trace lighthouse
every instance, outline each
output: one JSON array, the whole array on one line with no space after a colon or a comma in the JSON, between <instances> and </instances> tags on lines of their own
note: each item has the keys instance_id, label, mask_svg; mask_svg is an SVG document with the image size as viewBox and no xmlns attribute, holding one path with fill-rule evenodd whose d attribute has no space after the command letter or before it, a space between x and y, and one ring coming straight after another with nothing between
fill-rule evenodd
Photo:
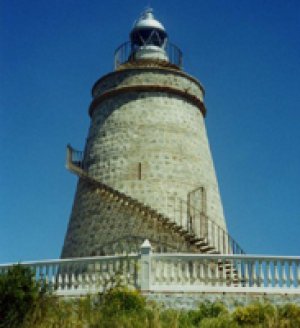
<instances>
[{"instance_id":1,"label":"lighthouse","mask_svg":"<svg viewBox=\"0 0 300 328\"><path fill-rule=\"evenodd\" d=\"M88 110L91 121L84 150L79 151L67 145L67 168L78 176L77 188L61 256L65 258L129 253L137 251L144 240L148 238L155 251L211 253L234 253L242 251L228 233L216 176L205 126L206 108L204 102L204 88L197 79L183 71L182 66L183 55L180 49L169 41L169 37L163 24L155 18L151 9L146 9L135 22L130 32L129 40L116 49L114 60L115 70L97 80L92 89L92 100Z\"/></svg>"}]
</instances>

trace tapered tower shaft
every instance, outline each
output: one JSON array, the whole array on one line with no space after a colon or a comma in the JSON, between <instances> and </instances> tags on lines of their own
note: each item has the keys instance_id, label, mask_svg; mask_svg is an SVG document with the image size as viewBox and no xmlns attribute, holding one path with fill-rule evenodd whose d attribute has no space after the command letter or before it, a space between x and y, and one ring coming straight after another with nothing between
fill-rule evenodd
<instances>
[{"instance_id":1,"label":"tapered tower shaft","mask_svg":"<svg viewBox=\"0 0 300 328\"><path fill-rule=\"evenodd\" d=\"M192 244L183 231L194 234L194 240L204 240L209 251L219 243L219 248L227 234L222 205L204 122L206 111L203 100L204 96L204 89L196 79L181 70L181 51L169 44L164 27L153 16L152 12L146 11L136 23L130 34L131 39L130 43L119 48L116 54L116 70L102 77L95 84L92 90L93 99L89 109L91 123L83 156L77 164L81 172L62 255L64 257L98 255L132 250L142 240L148 238L154 246L166 248L170 250L183 250L204 251ZM155 218L160 215L174 223L169 226ZM140 204L150 211L147 219L144 218L145 212L138 210ZM139 205L127 206L124 196Z\"/></svg>"}]
</instances>

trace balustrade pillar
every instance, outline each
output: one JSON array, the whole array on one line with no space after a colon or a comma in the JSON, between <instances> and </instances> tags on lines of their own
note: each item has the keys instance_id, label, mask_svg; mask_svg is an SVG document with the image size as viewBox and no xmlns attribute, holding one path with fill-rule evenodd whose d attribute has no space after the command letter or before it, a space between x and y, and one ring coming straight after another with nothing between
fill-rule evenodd
<instances>
[{"instance_id":1,"label":"balustrade pillar","mask_svg":"<svg viewBox=\"0 0 300 328\"><path fill-rule=\"evenodd\" d=\"M150 243L149 240L145 240L140 249L141 251L141 275L140 279L141 285L141 290L144 291L150 290L151 282L151 256L152 248Z\"/></svg>"}]
</instances>

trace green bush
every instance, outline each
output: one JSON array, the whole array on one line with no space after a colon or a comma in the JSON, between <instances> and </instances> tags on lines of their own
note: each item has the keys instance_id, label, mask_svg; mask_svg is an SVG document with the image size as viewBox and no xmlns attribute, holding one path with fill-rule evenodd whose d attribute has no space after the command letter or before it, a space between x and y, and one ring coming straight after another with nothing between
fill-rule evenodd
<instances>
[{"instance_id":1,"label":"green bush","mask_svg":"<svg viewBox=\"0 0 300 328\"><path fill-rule=\"evenodd\" d=\"M8 327L12 328L21 326L26 316L33 311L36 305L45 294L46 292L46 286L42 286L33 279L33 274L29 268L20 265L16 265L9 268L9 270L4 274L0 275L0 327Z\"/></svg>"},{"instance_id":2,"label":"green bush","mask_svg":"<svg viewBox=\"0 0 300 328\"><path fill-rule=\"evenodd\" d=\"M149 321L148 316L150 312L146 307L146 300L138 291L134 290L130 290L125 287L116 287L107 291L100 297L100 301L97 306L95 310L100 312L100 319L99 317L101 323L99 327L125 327L132 327L143 328L145 327L145 323Z\"/></svg>"},{"instance_id":3,"label":"green bush","mask_svg":"<svg viewBox=\"0 0 300 328\"><path fill-rule=\"evenodd\" d=\"M211 302L207 301L200 304L198 309L197 310L193 310L188 312L188 318L189 316L191 322L194 326L198 326L202 321L205 318L217 318L228 314L228 311L224 304L220 302Z\"/></svg>"},{"instance_id":4,"label":"green bush","mask_svg":"<svg viewBox=\"0 0 300 328\"><path fill-rule=\"evenodd\" d=\"M145 298L141 296L139 292L135 290L130 290L124 287L119 287L117 288L113 288L105 293L102 300L102 304L101 308L104 313L110 315L114 314L117 311L121 312L128 311L142 311L146 308L146 303Z\"/></svg>"},{"instance_id":5,"label":"green bush","mask_svg":"<svg viewBox=\"0 0 300 328\"><path fill-rule=\"evenodd\" d=\"M281 324L281 327L298 328L300 327L300 306L293 304L289 303L281 306L278 306L277 311L278 309L278 317Z\"/></svg>"}]
</instances>

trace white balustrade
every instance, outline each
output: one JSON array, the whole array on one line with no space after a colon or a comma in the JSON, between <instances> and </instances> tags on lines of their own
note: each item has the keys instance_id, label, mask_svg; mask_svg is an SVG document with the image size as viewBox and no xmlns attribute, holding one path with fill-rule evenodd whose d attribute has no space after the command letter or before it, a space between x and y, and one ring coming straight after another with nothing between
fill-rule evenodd
<instances>
[{"instance_id":1,"label":"white balustrade","mask_svg":"<svg viewBox=\"0 0 300 328\"><path fill-rule=\"evenodd\" d=\"M136 268L139 256L137 255L129 255L127 256L109 256L82 258L67 259L19 263L23 266L29 267L32 271L35 279L43 283L47 283L54 292L64 295L73 294L83 294L97 291L98 292L114 284L118 279L130 287L139 288ZM0 265L0 274L4 274L14 264Z\"/></svg>"},{"instance_id":2,"label":"white balustrade","mask_svg":"<svg viewBox=\"0 0 300 328\"><path fill-rule=\"evenodd\" d=\"M300 257L253 256L251 255L217 255L195 254L176 253L162 254L155 253L150 255L152 272L150 290L157 291L206 291L207 287L211 290L234 291L258 291L282 293L291 292L300 294Z\"/></svg>"},{"instance_id":3,"label":"white balustrade","mask_svg":"<svg viewBox=\"0 0 300 328\"><path fill-rule=\"evenodd\" d=\"M142 246L140 254L117 256L109 256L82 258L67 259L21 263L21 265L30 267L36 280L50 285L54 292L61 295L75 295L86 293L100 292L120 281L128 286L146 291L193 291L198 292L211 290L223 292L237 291L242 292L291 293L300 294L300 257L286 257L246 255L222 255L174 253L152 253L150 244L147 240ZM6 273L12 264L0 265L0 274Z\"/></svg>"}]
</instances>

